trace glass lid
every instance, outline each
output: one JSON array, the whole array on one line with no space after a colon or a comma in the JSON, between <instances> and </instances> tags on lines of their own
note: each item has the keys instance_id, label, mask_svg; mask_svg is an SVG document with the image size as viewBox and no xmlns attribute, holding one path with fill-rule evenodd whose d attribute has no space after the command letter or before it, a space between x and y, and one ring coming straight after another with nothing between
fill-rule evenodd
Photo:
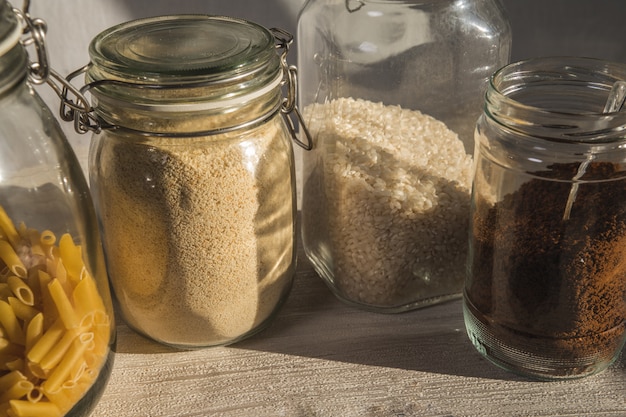
<instances>
[{"instance_id":1,"label":"glass lid","mask_svg":"<svg viewBox=\"0 0 626 417\"><path fill-rule=\"evenodd\" d=\"M275 49L274 37L267 29L250 22L231 18L205 15L178 15L157 17L136 20L115 26L99 34L90 44L89 51L93 67L90 73L91 80L104 79L113 79L143 83L167 84L171 83L184 84L199 81L214 81L227 80L268 70L275 72L280 66Z\"/></svg>"}]
</instances>

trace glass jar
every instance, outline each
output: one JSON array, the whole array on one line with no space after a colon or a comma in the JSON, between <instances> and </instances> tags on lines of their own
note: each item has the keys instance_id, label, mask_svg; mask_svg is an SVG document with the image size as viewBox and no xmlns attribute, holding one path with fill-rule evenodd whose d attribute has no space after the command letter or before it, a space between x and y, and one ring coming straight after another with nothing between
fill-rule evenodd
<instances>
[{"instance_id":1,"label":"glass jar","mask_svg":"<svg viewBox=\"0 0 626 417\"><path fill-rule=\"evenodd\" d=\"M477 123L470 248L464 307L467 331L475 347L491 361L506 369L540 379L560 379L582 377L604 370L618 355L626 339L626 265L623 248L626 241L626 113L620 110L624 100L626 65L581 58L542 58L512 64L494 74L486 96L485 111Z\"/></svg>"},{"instance_id":2,"label":"glass jar","mask_svg":"<svg viewBox=\"0 0 626 417\"><path fill-rule=\"evenodd\" d=\"M420 0L308 0L299 17L298 27L299 105L313 141L313 150L303 157L302 230L305 251L318 273L340 299L350 304L378 312L400 312L461 297L465 268L473 143L472 133L479 114L488 77L508 61L511 39L509 24L498 1Z\"/></svg>"},{"instance_id":3,"label":"glass jar","mask_svg":"<svg viewBox=\"0 0 626 417\"><path fill-rule=\"evenodd\" d=\"M86 80L100 132L93 136L89 158L90 179L103 234L112 287L125 321L135 330L163 344L187 349L229 344L250 336L267 325L287 296L293 280L296 259L295 228L296 209L294 160L290 134L293 127L285 116L291 97L283 98L282 86L289 81L291 72L286 63L285 33L266 29L251 22L231 18L200 15L182 15L140 19L109 28L94 38L89 47L91 63L86 70Z\"/></svg>"},{"instance_id":4,"label":"glass jar","mask_svg":"<svg viewBox=\"0 0 626 417\"><path fill-rule=\"evenodd\" d=\"M33 88L33 83L47 81L33 72L46 67L42 60L30 67L27 53L22 41L23 31L31 36L40 52L43 45L42 20L32 21L26 11L15 10L4 0L0 0L0 415L57 416L87 416L102 393L111 371L115 338L115 325L98 226L87 183L76 157L55 118Z\"/></svg>"}]
</instances>

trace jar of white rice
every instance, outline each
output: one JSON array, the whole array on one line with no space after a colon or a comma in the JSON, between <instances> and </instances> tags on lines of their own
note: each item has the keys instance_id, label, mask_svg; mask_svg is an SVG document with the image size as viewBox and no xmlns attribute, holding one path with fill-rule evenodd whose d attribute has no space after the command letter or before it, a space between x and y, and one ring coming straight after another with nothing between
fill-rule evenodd
<instances>
[{"instance_id":1,"label":"jar of white rice","mask_svg":"<svg viewBox=\"0 0 626 417\"><path fill-rule=\"evenodd\" d=\"M94 112L76 116L82 130L95 130L90 150L90 178L102 231L112 287L124 319L135 330L159 342L181 348L196 348L234 343L259 331L269 323L289 293L295 270L295 174L292 142L293 126L287 124L287 114L293 111L294 89L288 87L289 97L283 97L282 86L291 85L295 69L287 67L286 56L290 35L279 30L269 30L244 20L202 15L179 15L143 19L124 23L101 32L90 44L91 65L86 68L86 90L90 90Z\"/></svg>"},{"instance_id":2,"label":"jar of white rice","mask_svg":"<svg viewBox=\"0 0 626 417\"><path fill-rule=\"evenodd\" d=\"M408 0L400 2L388 0L309 0L301 11L298 23L299 106L313 141L313 150L303 157L302 229L305 252L319 274L338 298L351 305L378 312L396 313L461 297L466 266L474 126L479 115L488 78L494 71L508 62L511 39L510 27L499 1Z\"/></svg>"}]
</instances>

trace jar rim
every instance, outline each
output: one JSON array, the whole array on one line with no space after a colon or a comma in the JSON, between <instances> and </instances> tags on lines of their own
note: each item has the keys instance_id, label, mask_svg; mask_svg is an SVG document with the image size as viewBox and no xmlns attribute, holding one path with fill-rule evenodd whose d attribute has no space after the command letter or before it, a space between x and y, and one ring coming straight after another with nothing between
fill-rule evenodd
<instances>
[{"instance_id":1,"label":"jar rim","mask_svg":"<svg viewBox=\"0 0 626 417\"><path fill-rule=\"evenodd\" d=\"M217 82L244 76L257 71L272 62L276 56L273 36L268 30L257 24L245 20L221 16L203 15L168 15L133 20L112 27L98 34L90 43L89 54L95 71L89 73L94 80L103 79L113 79L143 84L184 84L210 80Z\"/></svg>"},{"instance_id":2,"label":"jar rim","mask_svg":"<svg viewBox=\"0 0 626 417\"><path fill-rule=\"evenodd\" d=\"M599 90L603 89L608 93L616 81L626 81L626 65L594 58L580 57L552 56L532 58L508 64L499 69L489 79L490 93L495 94L512 105L523 107L529 110L559 114L586 115L604 115L602 106L597 109L584 112L551 109L526 103L513 97L521 88L535 85L551 83L555 85L567 83L571 85L578 83L589 83L591 87Z\"/></svg>"},{"instance_id":3,"label":"jar rim","mask_svg":"<svg viewBox=\"0 0 626 417\"><path fill-rule=\"evenodd\" d=\"M533 58L511 63L499 69L490 77L489 84L485 97L485 113L504 127L537 137L567 141L582 142L589 141L598 142L615 140L616 135L623 141L626 128L626 111L604 112L604 108L609 97L610 91L617 82L626 81L626 65L594 58L558 56Z\"/></svg>"}]
</instances>

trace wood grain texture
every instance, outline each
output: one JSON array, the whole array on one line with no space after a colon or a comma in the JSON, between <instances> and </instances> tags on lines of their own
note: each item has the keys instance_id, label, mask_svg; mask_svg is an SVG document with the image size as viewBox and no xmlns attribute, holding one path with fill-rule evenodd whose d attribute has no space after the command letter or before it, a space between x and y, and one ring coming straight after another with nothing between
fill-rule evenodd
<instances>
[{"instance_id":1,"label":"wood grain texture","mask_svg":"<svg viewBox=\"0 0 626 417\"><path fill-rule=\"evenodd\" d=\"M135 333L121 322L118 328L118 347L111 379L92 417L221 416L368 417L455 416L626 416L626 353L605 372L585 379L559 382L540 382L527 380L499 369L482 358L471 345L465 333L460 300L403 314L387 315L366 312L347 306L336 300L300 252L299 266L293 289L285 305L269 327L251 338L231 346L191 351L179 351L157 344Z\"/></svg>"}]
</instances>

